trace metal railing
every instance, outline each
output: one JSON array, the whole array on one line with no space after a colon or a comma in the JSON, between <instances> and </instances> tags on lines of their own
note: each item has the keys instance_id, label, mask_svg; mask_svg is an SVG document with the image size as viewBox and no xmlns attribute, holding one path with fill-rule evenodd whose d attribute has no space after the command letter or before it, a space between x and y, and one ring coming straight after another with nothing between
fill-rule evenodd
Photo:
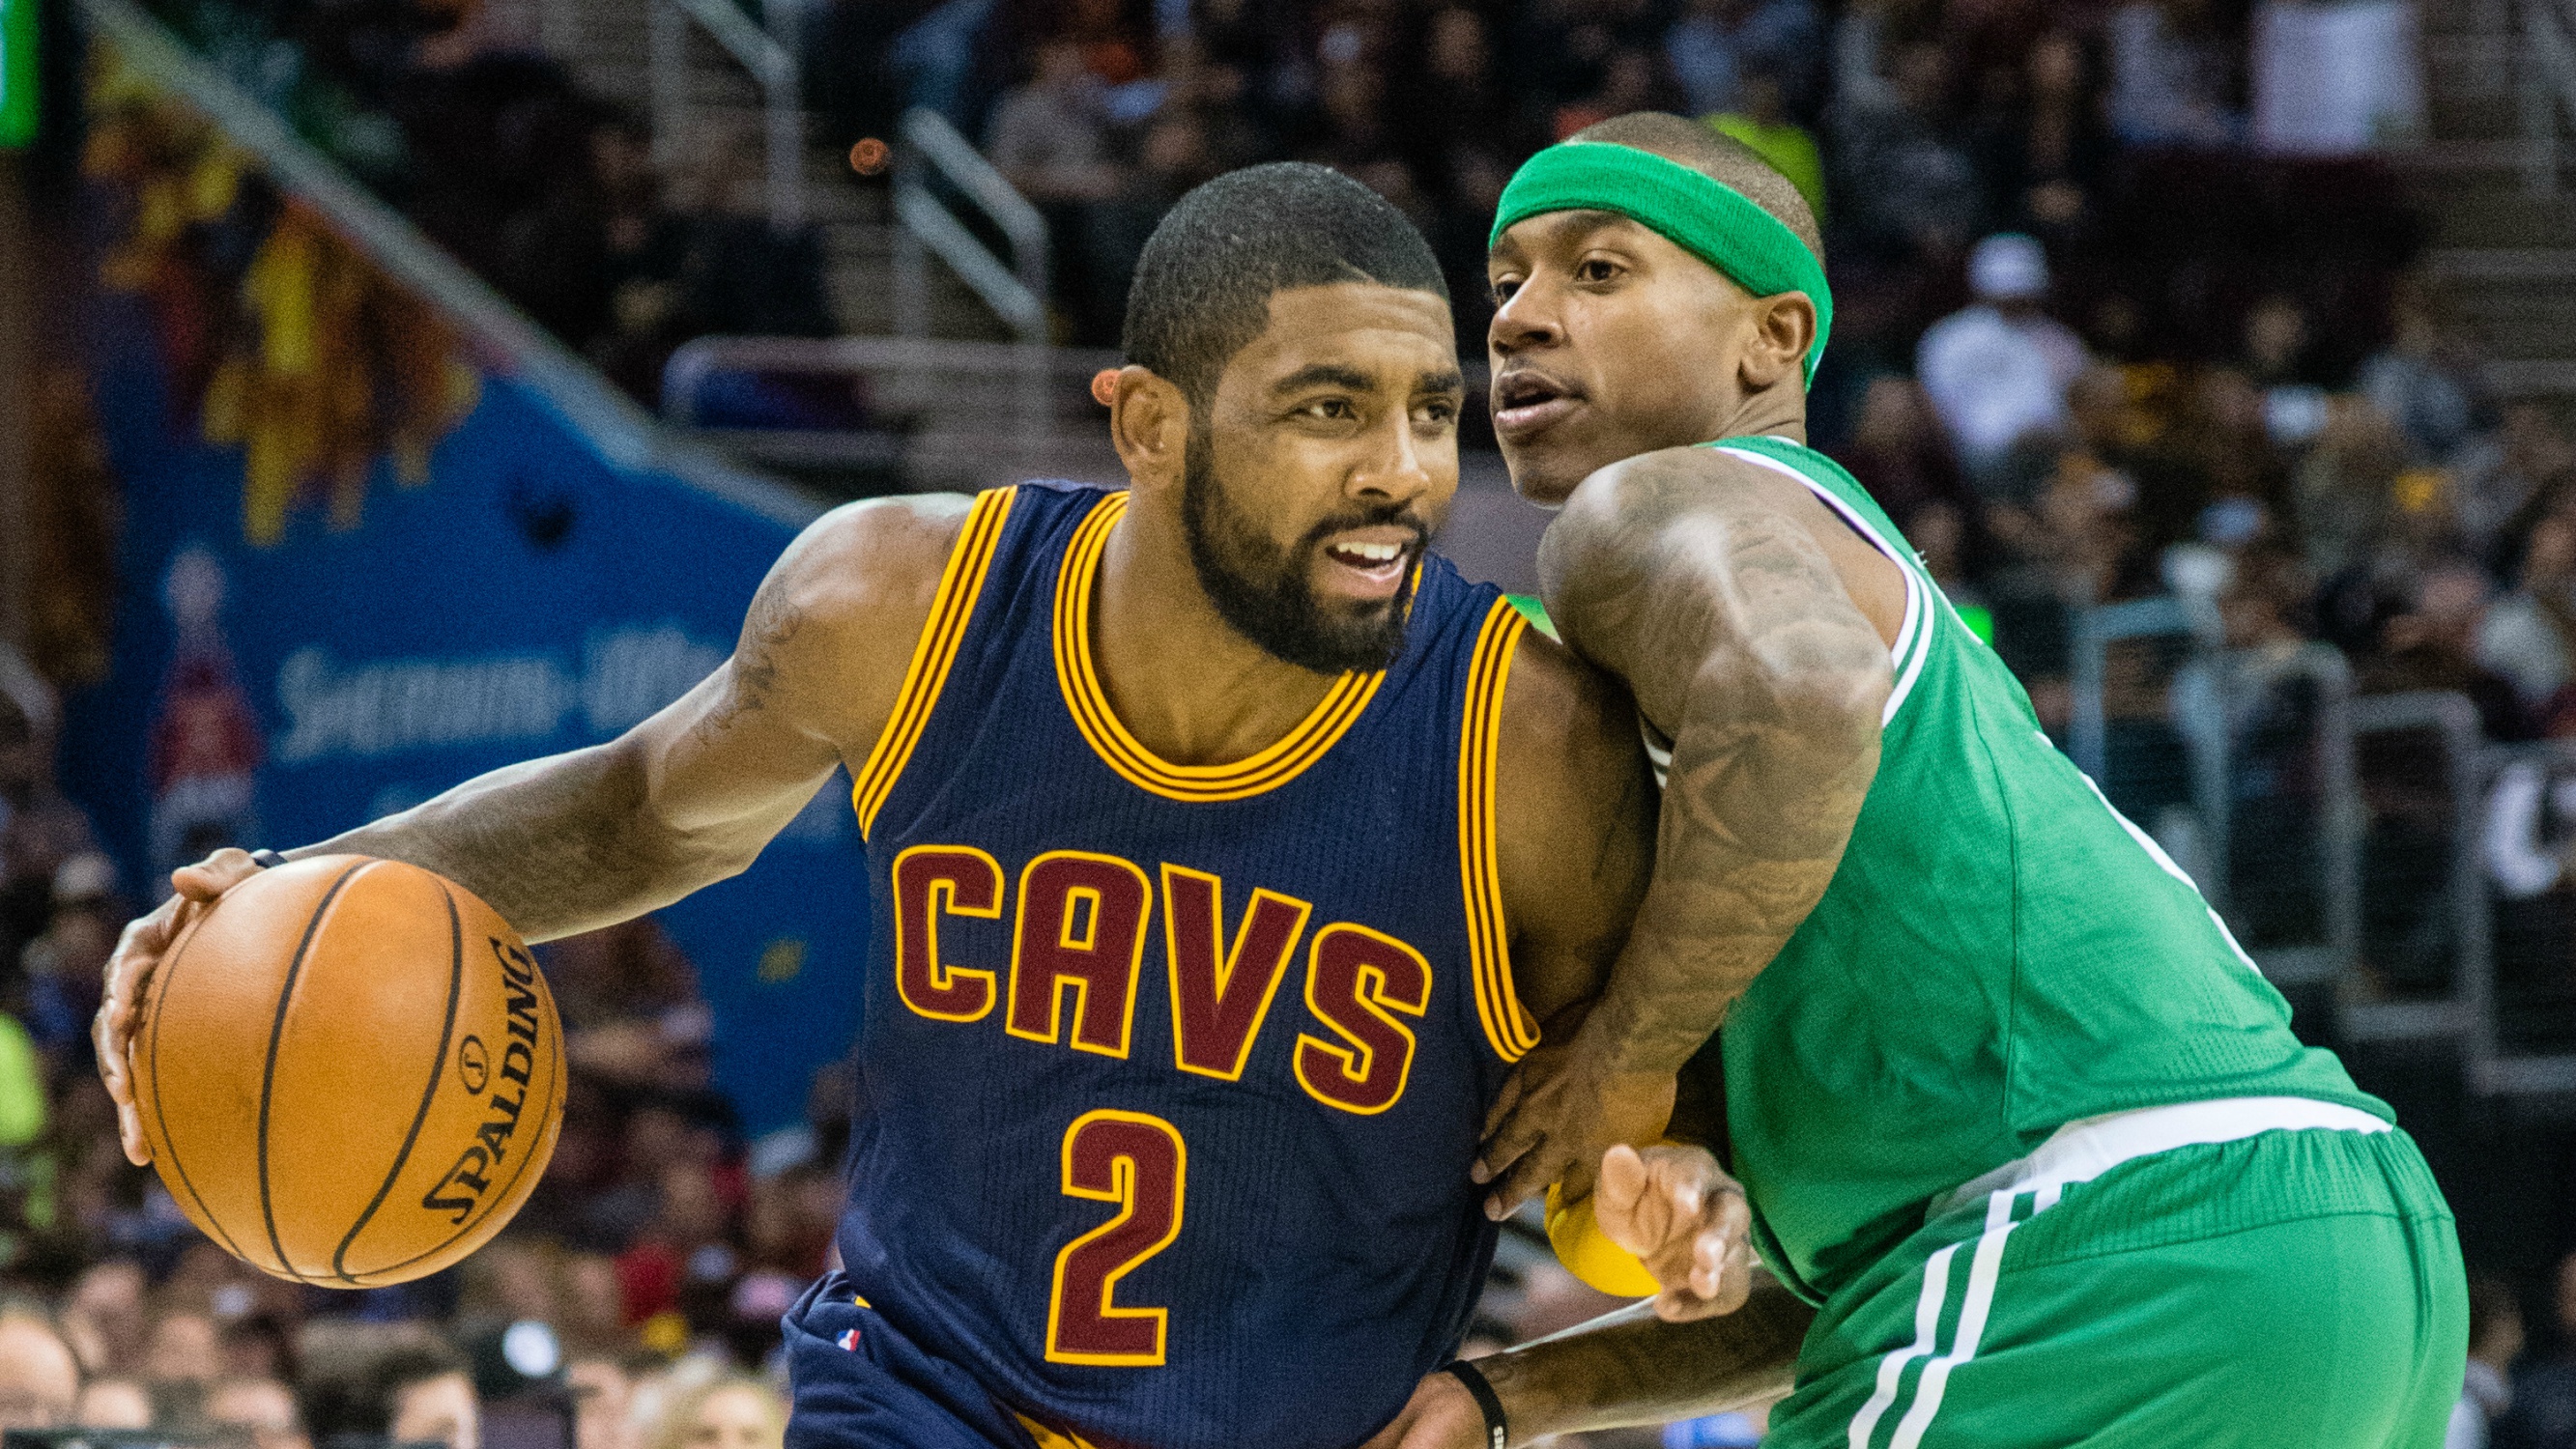
<instances>
[{"instance_id":1,"label":"metal railing","mask_svg":"<svg viewBox=\"0 0 2576 1449\"><path fill-rule=\"evenodd\" d=\"M2576 740L2502 746L2485 740L2476 704L2447 690L2354 696L2348 663L2331 647L2313 643L2282 660L2198 648L2170 682L2172 715L2190 759L2198 857L2191 870L2215 909L2237 926L2241 912L2229 908L2233 848L2297 851L2301 842L2237 839L2248 743L2240 733L2259 692L2301 682L2312 695L2300 748L2315 805L2314 868L2322 928L2315 943L2252 947L2265 976L2281 987L2328 987L2336 1034L2346 1042L2456 1043L2465 1080L2476 1094L2576 1101L2576 988L2553 987L2575 917L2576 841L2542 846L2542 819L2576 820ZM2090 775L2107 773L2106 658L2114 643L2189 635L2186 603L2162 597L2075 612L2070 752ZM2554 902L2519 939L2498 913L2506 894ZM2524 984L2498 984L2508 946L2545 959L2517 964ZM2502 805L2513 770L2526 776L2511 783L2521 816Z\"/></svg>"},{"instance_id":2,"label":"metal railing","mask_svg":"<svg viewBox=\"0 0 2576 1449\"><path fill-rule=\"evenodd\" d=\"M2484 786L2484 744L2477 707L2465 696L2443 690L2365 696L2351 702L2349 741L2390 734L2427 734L2437 741L2442 763L2441 786L2449 829L2440 865L2439 908L2446 921L2451 963L2446 993L2427 1000L2380 1000L2357 971L2345 976L2338 1006L2339 1023L2348 1038L2378 1040L2457 1036L2463 1044L2474 1080L2481 1061L2493 1055L2492 935L2477 845ZM2363 937L2356 877L2349 930L2357 947Z\"/></svg>"},{"instance_id":3,"label":"metal railing","mask_svg":"<svg viewBox=\"0 0 2576 1449\"><path fill-rule=\"evenodd\" d=\"M763 110L767 213L772 226L784 230L801 224L805 215L803 184L805 129L800 66L791 47L753 22L733 0L651 0L648 37L654 161L666 171L682 164L682 140L692 133L688 44L691 25L701 29L751 76L760 90Z\"/></svg>"},{"instance_id":4,"label":"metal railing","mask_svg":"<svg viewBox=\"0 0 2576 1449\"><path fill-rule=\"evenodd\" d=\"M2523 160L2526 191L2537 197L2553 196L2559 187L2560 122L2576 125L2576 12L2567 0L2521 0L2521 62L2516 80L2521 123L2524 135Z\"/></svg>"},{"instance_id":5,"label":"metal railing","mask_svg":"<svg viewBox=\"0 0 2576 1449\"><path fill-rule=\"evenodd\" d=\"M1120 363L1116 353L997 342L898 337L806 338L711 336L692 340L675 351L663 369L662 406L667 424L740 456L784 469L894 472L909 489L973 489L1049 475L1115 483L1124 475L1088 385L1094 373ZM810 397L819 392L862 418L810 426L780 419L767 403L780 393Z\"/></svg>"},{"instance_id":6,"label":"metal railing","mask_svg":"<svg viewBox=\"0 0 2576 1449\"><path fill-rule=\"evenodd\" d=\"M903 115L894 171L894 207L898 224L894 272L896 331L906 337L927 337L929 329L927 254L935 254L1026 344L1043 344L1050 334L1047 312L1051 262L1046 224L1040 212L943 116L917 106ZM934 177L981 212L1007 239L1013 262L1006 264L993 254L932 187Z\"/></svg>"}]
</instances>

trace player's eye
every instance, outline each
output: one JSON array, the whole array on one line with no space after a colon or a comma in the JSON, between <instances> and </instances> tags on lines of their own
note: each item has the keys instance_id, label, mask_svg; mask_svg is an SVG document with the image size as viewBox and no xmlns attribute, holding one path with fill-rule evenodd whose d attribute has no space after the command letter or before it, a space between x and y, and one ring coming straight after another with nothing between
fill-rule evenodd
<instances>
[{"instance_id":1,"label":"player's eye","mask_svg":"<svg viewBox=\"0 0 2576 1449\"><path fill-rule=\"evenodd\" d=\"M1315 400L1304 405L1299 410L1299 414L1323 420L1349 420L1358 417L1357 409L1348 398L1330 397Z\"/></svg>"},{"instance_id":2,"label":"player's eye","mask_svg":"<svg viewBox=\"0 0 2576 1449\"><path fill-rule=\"evenodd\" d=\"M1507 276L1490 281L1489 286L1492 300L1497 307L1507 303L1522 285L1521 278L1514 276Z\"/></svg>"},{"instance_id":3,"label":"player's eye","mask_svg":"<svg viewBox=\"0 0 2576 1449\"><path fill-rule=\"evenodd\" d=\"M1612 281L1624 270L1619 264L1606 258L1588 257L1578 263L1575 270L1578 280L1592 284L1600 284Z\"/></svg>"},{"instance_id":4,"label":"player's eye","mask_svg":"<svg viewBox=\"0 0 2576 1449\"><path fill-rule=\"evenodd\" d=\"M1419 416L1425 421L1437 424L1445 424L1454 420L1460 409L1455 401L1447 399L1437 399L1425 403L1418 410Z\"/></svg>"}]
</instances>

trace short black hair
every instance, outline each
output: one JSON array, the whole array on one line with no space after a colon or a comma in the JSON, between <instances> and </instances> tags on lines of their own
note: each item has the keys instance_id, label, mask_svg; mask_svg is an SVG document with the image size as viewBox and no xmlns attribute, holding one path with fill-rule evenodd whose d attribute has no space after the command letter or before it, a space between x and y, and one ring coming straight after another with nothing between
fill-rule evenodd
<instances>
[{"instance_id":1,"label":"short black hair","mask_svg":"<svg viewBox=\"0 0 2576 1449\"><path fill-rule=\"evenodd\" d=\"M1647 111L1622 114L1587 127L1570 138L1575 141L1619 144L1658 155L1698 171L1739 192L1789 228L1822 261L1824 250L1821 232L1811 207L1793 183L1755 150L1701 122L1668 113Z\"/></svg>"},{"instance_id":2,"label":"short black hair","mask_svg":"<svg viewBox=\"0 0 2576 1449\"><path fill-rule=\"evenodd\" d=\"M352 1446L377 1441L389 1432L402 1394L413 1386L451 1374L468 1372L467 1360L441 1339L405 1336L390 1340L343 1346L340 1353L320 1354L307 1364L296 1393L299 1410L313 1443L328 1449L335 1440Z\"/></svg>"},{"instance_id":3,"label":"short black hair","mask_svg":"<svg viewBox=\"0 0 2576 1449\"><path fill-rule=\"evenodd\" d=\"M1227 362L1267 328L1269 299L1277 290L1363 281L1450 298L1440 267L1427 241L1394 206L1356 180L1318 164L1283 162L1248 167L1218 177L1190 191L1165 215L1146 244L1133 273L1121 344L1129 362L1148 369L1179 387L1195 407L1206 404Z\"/></svg>"}]
</instances>

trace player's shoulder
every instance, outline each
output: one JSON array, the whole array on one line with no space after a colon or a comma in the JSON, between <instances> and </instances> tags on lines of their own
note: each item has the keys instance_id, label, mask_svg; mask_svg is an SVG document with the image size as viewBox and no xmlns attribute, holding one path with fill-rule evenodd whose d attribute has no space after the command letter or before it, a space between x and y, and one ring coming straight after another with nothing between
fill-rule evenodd
<instances>
[{"instance_id":1,"label":"player's shoulder","mask_svg":"<svg viewBox=\"0 0 2576 1449\"><path fill-rule=\"evenodd\" d=\"M1640 750L1635 707L1624 685L1539 628L1527 628L1513 652L1499 714L1499 748L1508 776L1515 762L1527 762L1530 769L1559 771L1570 766L1578 773L1622 768L1625 757Z\"/></svg>"},{"instance_id":2,"label":"player's shoulder","mask_svg":"<svg viewBox=\"0 0 2576 1449\"><path fill-rule=\"evenodd\" d=\"M864 500L837 507L813 522L791 543L763 585L763 593L824 627L874 629L898 622L908 614L916 623L931 610L945 566L974 509L975 498L956 494L925 494Z\"/></svg>"},{"instance_id":3,"label":"player's shoulder","mask_svg":"<svg viewBox=\"0 0 2576 1449\"><path fill-rule=\"evenodd\" d=\"M1608 465L1587 476L1566 499L1542 540L1539 556L1543 593L1554 610L1588 585L1604 585L1662 571L1679 555L1685 559L1702 552L1714 529L1755 514L1801 516L1818 506L1807 489L1780 469L1719 447L1691 446L1646 452Z\"/></svg>"}]
</instances>

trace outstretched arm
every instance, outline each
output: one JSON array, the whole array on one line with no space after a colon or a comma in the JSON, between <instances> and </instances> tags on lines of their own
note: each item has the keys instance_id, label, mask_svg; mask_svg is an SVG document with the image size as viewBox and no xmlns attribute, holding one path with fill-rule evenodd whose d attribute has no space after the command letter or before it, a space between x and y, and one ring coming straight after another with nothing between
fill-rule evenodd
<instances>
[{"instance_id":1,"label":"outstretched arm","mask_svg":"<svg viewBox=\"0 0 2576 1449\"><path fill-rule=\"evenodd\" d=\"M887 718L962 512L960 499L868 503L837 511L808 529L776 563L753 598L733 656L688 693L612 742L493 770L414 808L287 854L356 853L406 861L438 872L476 892L533 942L628 920L744 870L844 760L861 760Z\"/></svg>"},{"instance_id":2,"label":"outstretched arm","mask_svg":"<svg viewBox=\"0 0 2576 1449\"><path fill-rule=\"evenodd\" d=\"M1673 1074L1714 1029L1814 907L1836 870L1878 763L1881 713L1892 686L1887 642L1902 616L1903 577L1794 482L1709 449L1678 449L1636 457L1595 474L1578 489L1542 544L1541 573L1548 604L1569 645L1626 680L1644 714L1673 740L1651 884L1608 984L1551 1082L1525 1082L1516 1114L1489 1136L1484 1166L1498 1177L1496 1207L1506 1208L1571 1168L1587 1168L1614 1141L1644 1146L1661 1131Z\"/></svg>"},{"instance_id":3,"label":"outstretched arm","mask_svg":"<svg viewBox=\"0 0 2576 1449\"><path fill-rule=\"evenodd\" d=\"M288 854L359 853L417 864L451 878L483 898L529 940L551 939L629 919L745 869L841 763L863 760L889 716L967 502L929 498L875 501L834 511L798 537L760 585L732 657L686 695L613 742L490 771L412 809ZM172 876L177 895L128 927L107 969L104 1001L93 1028L101 1071L119 1111L128 1158L148 1161L126 1074L126 1045L148 975L193 915L257 870L242 850L225 850Z\"/></svg>"},{"instance_id":4,"label":"outstretched arm","mask_svg":"<svg viewBox=\"0 0 2576 1449\"><path fill-rule=\"evenodd\" d=\"M1671 1423L1726 1411L1784 1395L1793 1385L1796 1353L1815 1311L1766 1276L1741 1310L1730 1316L1683 1323L1663 1322L1643 1305L1629 1307L1562 1334L1475 1361L1504 1408L1510 1446L1564 1433ZM1370 1441L1365 1449L1484 1449L1489 1443L1481 1413L1465 1388L1445 1372L1426 1376L1399 1417Z\"/></svg>"}]
</instances>

